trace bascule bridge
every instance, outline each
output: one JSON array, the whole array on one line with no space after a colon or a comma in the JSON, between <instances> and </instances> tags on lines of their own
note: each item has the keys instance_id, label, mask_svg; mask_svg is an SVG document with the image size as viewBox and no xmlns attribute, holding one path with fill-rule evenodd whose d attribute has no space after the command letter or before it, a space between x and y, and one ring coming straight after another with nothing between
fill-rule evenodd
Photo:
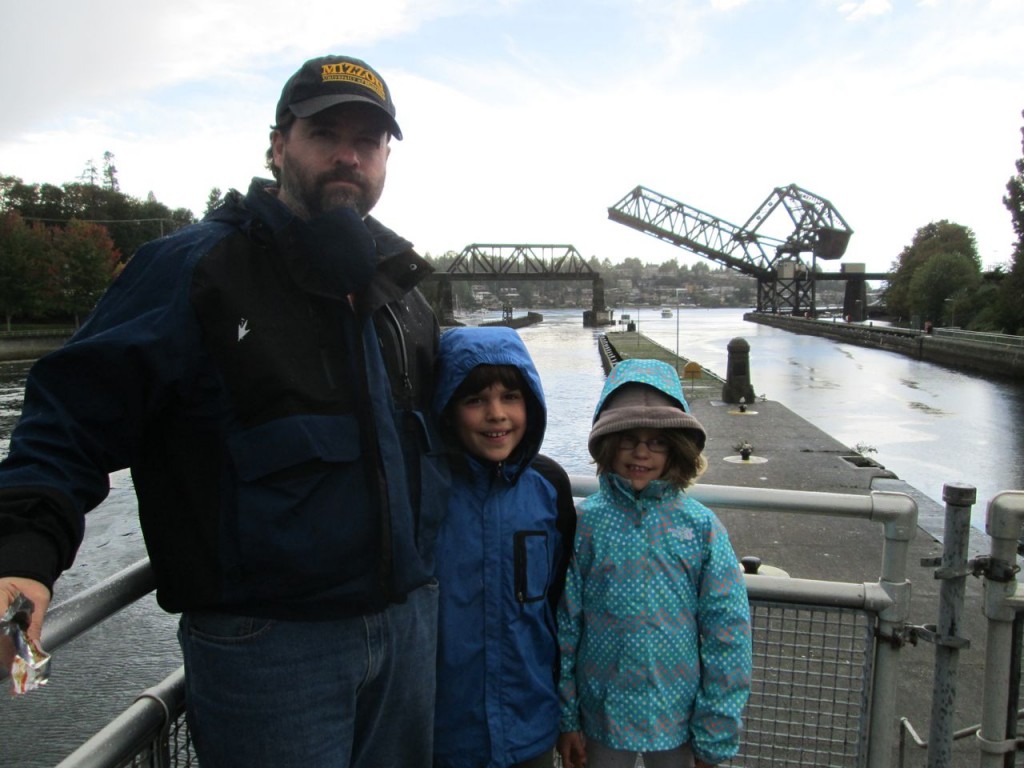
<instances>
[{"instance_id":1,"label":"bascule bridge","mask_svg":"<svg viewBox=\"0 0 1024 768\"><path fill-rule=\"evenodd\" d=\"M838 272L822 272L818 270L817 260L836 261L845 253L852 231L830 201L794 185L775 189L741 227L643 187L638 186L608 210L609 218L753 277L757 280L757 312L816 313L815 283L821 280L846 280L843 313L853 321L863 320L867 309L866 280L887 279L890 275L867 273L863 264L847 264ZM765 225L774 214L784 211L788 216L793 230L785 237L768 236Z\"/></svg>"},{"instance_id":2,"label":"bascule bridge","mask_svg":"<svg viewBox=\"0 0 1024 768\"><path fill-rule=\"evenodd\" d=\"M584 312L583 325L594 326L611 324L611 314L605 304L603 280L571 244L471 244L464 248L445 272L436 273L430 277L439 283L438 295L442 324L452 323L453 314L452 281L520 281L587 280L591 282L593 291L592 309Z\"/></svg>"}]
</instances>

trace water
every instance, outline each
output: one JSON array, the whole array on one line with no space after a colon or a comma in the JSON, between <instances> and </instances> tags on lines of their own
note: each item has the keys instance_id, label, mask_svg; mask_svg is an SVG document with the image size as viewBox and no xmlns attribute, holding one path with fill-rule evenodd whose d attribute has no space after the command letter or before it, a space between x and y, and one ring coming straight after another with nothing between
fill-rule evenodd
<instances>
[{"instance_id":1,"label":"water","mask_svg":"<svg viewBox=\"0 0 1024 768\"><path fill-rule=\"evenodd\" d=\"M798 335L743 321L741 310L684 309L670 318L661 318L659 308L626 310L639 322L639 330L667 348L678 352L725 377L728 341L740 335L750 343L751 380L757 394L782 403L851 448L874 449L870 457L940 503L943 483L966 482L979 489L973 523L982 528L985 504L998 491L1024 487L1024 384L995 382L890 353ZM180 664L174 633L175 619L159 611L151 598L108 621L109 627L72 643L56 655L52 683L40 692L15 698L0 693L0 765L52 766L131 702L138 692L162 679ZM592 412L604 380L596 340L606 329L583 328L581 310L547 310L542 324L520 330L542 376L549 409L548 431L542 450L562 463L570 474L592 475L586 447ZM86 538L74 567L58 583L56 601L117 571L144 555L129 478L124 471L113 476L111 497L89 516ZM4 454L19 409L27 365L0 364L0 455ZM499 317L475 315L471 322Z\"/></svg>"},{"instance_id":2,"label":"water","mask_svg":"<svg viewBox=\"0 0 1024 768\"><path fill-rule=\"evenodd\" d=\"M665 319L657 308L627 310L639 331L667 348L680 354L725 377L729 341L739 335L749 341L751 380L756 393L783 404L852 449L858 449L940 504L945 483L964 482L975 486L979 494L972 521L977 528L984 528L985 505L999 491L1024 487L1024 385L956 371L900 355L787 332L742 320L743 310L684 309ZM596 338L603 330L581 329L579 311L545 312L545 323L521 331L539 367L552 413L544 451L563 462L570 473L592 473L586 461L586 429L604 377L597 364Z\"/></svg>"}]
</instances>

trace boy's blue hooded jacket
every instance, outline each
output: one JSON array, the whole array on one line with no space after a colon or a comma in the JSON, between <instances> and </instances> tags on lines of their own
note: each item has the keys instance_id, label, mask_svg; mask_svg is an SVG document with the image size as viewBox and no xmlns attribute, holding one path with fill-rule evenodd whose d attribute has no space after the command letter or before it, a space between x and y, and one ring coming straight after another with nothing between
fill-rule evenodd
<instances>
[{"instance_id":1,"label":"boy's blue hooded jacket","mask_svg":"<svg viewBox=\"0 0 1024 768\"><path fill-rule=\"evenodd\" d=\"M568 477L559 464L538 454L546 426L546 409L540 380L524 343L512 328L455 328L442 335L435 409L443 418L450 399L470 371L480 364L516 366L527 382L527 430L518 450L504 464L485 463L461 451L453 458L453 480L448 512L438 537L437 574L440 590L437 695L435 718L435 768L497 768L528 760L553 747L558 733L556 605L561 593L575 526L575 514Z\"/></svg>"}]
</instances>

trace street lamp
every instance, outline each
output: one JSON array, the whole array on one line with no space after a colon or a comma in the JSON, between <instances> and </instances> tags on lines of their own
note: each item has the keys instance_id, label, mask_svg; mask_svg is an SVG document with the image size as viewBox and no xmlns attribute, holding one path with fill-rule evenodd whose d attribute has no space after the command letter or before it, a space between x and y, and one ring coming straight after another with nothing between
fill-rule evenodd
<instances>
[{"instance_id":1,"label":"street lamp","mask_svg":"<svg viewBox=\"0 0 1024 768\"><path fill-rule=\"evenodd\" d=\"M950 327L953 328L955 327L955 311L956 301L955 297L948 297L944 299L944 303L949 303L950 305L951 316Z\"/></svg>"},{"instance_id":2,"label":"street lamp","mask_svg":"<svg viewBox=\"0 0 1024 768\"><path fill-rule=\"evenodd\" d=\"M676 360L675 358L677 377L679 374L679 316L680 312L679 297L679 291L683 289L675 288L675 300L676 308L675 306L676 318L676 350L675 348Z\"/></svg>"}]
</instances>

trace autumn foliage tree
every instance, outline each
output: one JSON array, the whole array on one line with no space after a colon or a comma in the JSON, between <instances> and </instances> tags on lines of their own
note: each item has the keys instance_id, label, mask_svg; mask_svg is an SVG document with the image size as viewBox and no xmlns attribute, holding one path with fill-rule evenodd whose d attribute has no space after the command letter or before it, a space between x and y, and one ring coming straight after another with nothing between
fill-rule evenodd
<instances>
[{"instance_id":1,"label":"autumn foliage tree","mask_svg":"<svg viewBox=\"0 0 1024 768\"><path fill-rule=\"evenodd\" d=\"M113 153L105 153L102 173L91 161L78 180L60 185L27 183L17 177L0 174L0 308L8 331L14 318L47 318L58 314L75 319L76 325L93 306L121 266L143 244L196 221L188 209L171 210L150 194L143 201L120 192Z\"/></svg>"},{"instance_id":2,"label":"autumn foliage tree","mask_svg":"<svg viewBox=\"0 0 1024 768\"><path fill-rule=\"evenodd\" d=\"M58 290L60 309L74 317L76 327L80 324L81 318L91 310L111 282L119 266L120 254L106 229L102 225L72 220L65 227L54 232L53 241L53 250L56 255L54 276Z\"/></svg>"},{"instance_id":3,"label":"autumn foliage tree","mask_svg":"<svg viewBox=\"0 0 1024 768\"><path fill-rule=\"evenodd\" d=\"M106 227L118 250L126 260L144 243L168 234L180 227L195 222L195 216L186 208L172 210L160 202L151 194L144 199L135 198L120 191L112 154L106 153L102 172L90 163L78 181L65 183L61 185L25 183L20 177L0 175L0 213L15 211L28 221L40 221L50 226L62 226L73 219L101 224Z\"/></svg>"}]
</instances>

